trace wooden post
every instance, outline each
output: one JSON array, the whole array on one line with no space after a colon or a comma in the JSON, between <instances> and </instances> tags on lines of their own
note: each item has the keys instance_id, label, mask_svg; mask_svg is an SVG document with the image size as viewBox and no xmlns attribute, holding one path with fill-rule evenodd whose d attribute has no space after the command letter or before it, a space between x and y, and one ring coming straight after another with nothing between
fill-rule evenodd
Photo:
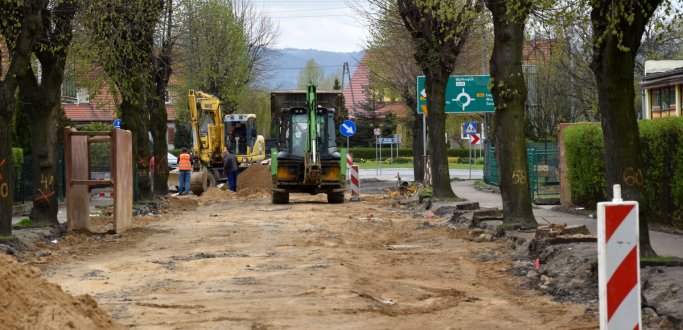
<instances>
[{"instance_id":1,"label":"wooden post","mask_svg":"<svg viewBox=\"0 0 683 330\"><path fill-rule=\"evenodd\" d=\"M72 136L71 133L76 131L71 128L65 128L65 143L66 181L67 217L68 220L67 225L71 230L88 230L89 210L89 190L87 185L76 184L72 184L71 180L89 180L89 174L88 136Z\"/></svg>"},{"instance_id":2,"label":"wooden post","mask_svg":"<svg viewBox=\"0 0 683 330\"><path fill-rule=\"evenodd\" d=\"M132 141L132 136L129 130L113 129L111 135L112 135L111 144L111 161L112 181L114 184L114 230L118 233L125 231L131 225L133 216L132 210L133 208L133 184Z\"/></svg>"}]
</instances>

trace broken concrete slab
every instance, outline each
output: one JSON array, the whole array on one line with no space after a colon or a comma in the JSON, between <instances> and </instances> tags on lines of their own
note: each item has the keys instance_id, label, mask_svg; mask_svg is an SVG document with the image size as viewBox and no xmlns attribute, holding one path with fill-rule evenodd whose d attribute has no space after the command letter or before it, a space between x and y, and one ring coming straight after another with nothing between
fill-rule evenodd
<instances>
[{"instance_id":1,"label":"broken concrete slab","mask_svg":"<svg viewBox=\"0 0 683 330\"><path fill-rule=\"evenodd\" d=\"M476 210L480 208L479 203L477 202L461 202L456 204L456 210Z\"/></svg>"}]
</instances>

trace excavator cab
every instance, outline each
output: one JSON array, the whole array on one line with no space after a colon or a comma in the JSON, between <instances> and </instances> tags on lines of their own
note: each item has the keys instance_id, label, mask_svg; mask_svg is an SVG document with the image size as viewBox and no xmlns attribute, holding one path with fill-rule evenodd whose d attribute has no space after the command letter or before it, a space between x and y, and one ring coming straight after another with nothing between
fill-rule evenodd
<instances>
[{"instance_id":1,"label":"excavator cab","mask_svg":"<svg viewBox=\"0 0 683 330\"><path fill-rule=\"evenodd\" d=\"M223 120L225 129L226 145L229 151L237 156L238 162L242 168L246 167L250 164L265 160L265 139L258 134L256 115L252 114L229 114L224 116Z\"/></svg>"},{"instance_id":2,"label":"excavator cab","mask_svg":"<svg viewBox=\"0 0 683 330\"><path fill-rule=\"evenodd\" d=\"M314 85L309 85L307 95L307 107L294 107L281 109L279 132L279 139L280 150L272 149L271 154L271 174L273 179L272 202L276 204L289 203L289 193L307 193L312 194L325 193L329 203L344 203L346 159L346 149L337 150L336 142L335 109L318 106L316 101L317 93Z\"/></svg>"},{"instance_id":3,"label":"excavator cab","mask_svg":"<svg viewBox=\"0 0 683 330\"><path fill-rule=\"evenodd\" d=\"M231 153L238 154L246 154L246 146L253 146L257 136L257 127L256 116L253 114L231 114L225 115L224 120L225 134L227 138L226 144Z\"/></svg>"}]
</instances>

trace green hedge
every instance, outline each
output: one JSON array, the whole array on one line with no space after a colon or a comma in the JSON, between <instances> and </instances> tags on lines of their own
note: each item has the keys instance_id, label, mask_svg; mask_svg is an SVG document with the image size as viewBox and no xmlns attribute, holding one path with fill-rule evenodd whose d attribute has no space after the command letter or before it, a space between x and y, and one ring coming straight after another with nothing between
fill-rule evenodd
<instances>
[{"instance_id":1,"label":"green hedge","mask_svg":"<svg viewBox=\"0 0 683 330\"><path fill-rule=\"evenodd\" d=\"M354 158L375 159L375 148L351 148ZM469 157L469 149L448 149L446 154L450 157ZM398 148L398 157L413 157L412 148ZM389 157L389 152L390 148L387 146L382 148L382 157ZM394 148L394 153L396 152Z\"/></svg>"},{"instance_id":2,"label":"green hedge","mask_svg":"<svg viewBox=\"0 0 683 330\"><path fill-rule=\"evenodd\" d=\"M600 124L591 124L589 125L580 125L568 127L564 132L565 153L568 171L568 177L571 188L572 200L573 204L594 208L597 202L604 201L606 195L605 190L606 182L603 156L604 146Z\"/></svg>"},{"instance_id":3,"label":"green hedge","mask_svg":"<svg viewBox=\"0 0 683 330\"><path fill-rule=\"evenodd\" d=\"M683 118L667 118L652 120L640 121L639 126L644 174L645 194L653 215L661 222L683 227ZM604 150L601 127L597 124L570 126L564 132L568 176L571 186L572 200L573 204L594 208L597 202L606 200L606 184L603 154Z\"/></svg>"}]
</instances>

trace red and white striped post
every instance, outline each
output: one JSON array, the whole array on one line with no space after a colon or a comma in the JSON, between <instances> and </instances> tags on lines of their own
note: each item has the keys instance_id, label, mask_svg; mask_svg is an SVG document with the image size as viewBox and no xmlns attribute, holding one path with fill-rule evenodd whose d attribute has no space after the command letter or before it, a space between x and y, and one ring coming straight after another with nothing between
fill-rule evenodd
<instances>
[{"instance_id":1,"label":"red and white striped post","mask_svg":"<svg viewBox=\"0 0 683 330\"><path fill-rule=\"evenodd\" d=\"M350 170L351 176L351 201L360 201L360 195L359 174L359 166L357 165L352 165Z\"/></svg>"},{"instance_id":2,"label":"red and white striped post","mask_svg":"<svg viewBox=\"0 0 683 330\"><path fill-rule=\"evenodd\" d=\"M351 168L353 165L353 154L349 152L346 156L347 172L347 177L350 181L350 174Z\"/></svg>"},{"instance_id":3,"label":"red and white striped post","mask_svg":"<svg viewBox=\"0 0 683 330\"><path fill-rule=\"evenodd\" d=\"M634 201L622 201L620 185L614 185L614 199L610 202L598 202L598 263L600 318L600 326L601 330L614 329L642 329L641 306L639 249L638 203Z\"/></svg>"}]
</instances>

